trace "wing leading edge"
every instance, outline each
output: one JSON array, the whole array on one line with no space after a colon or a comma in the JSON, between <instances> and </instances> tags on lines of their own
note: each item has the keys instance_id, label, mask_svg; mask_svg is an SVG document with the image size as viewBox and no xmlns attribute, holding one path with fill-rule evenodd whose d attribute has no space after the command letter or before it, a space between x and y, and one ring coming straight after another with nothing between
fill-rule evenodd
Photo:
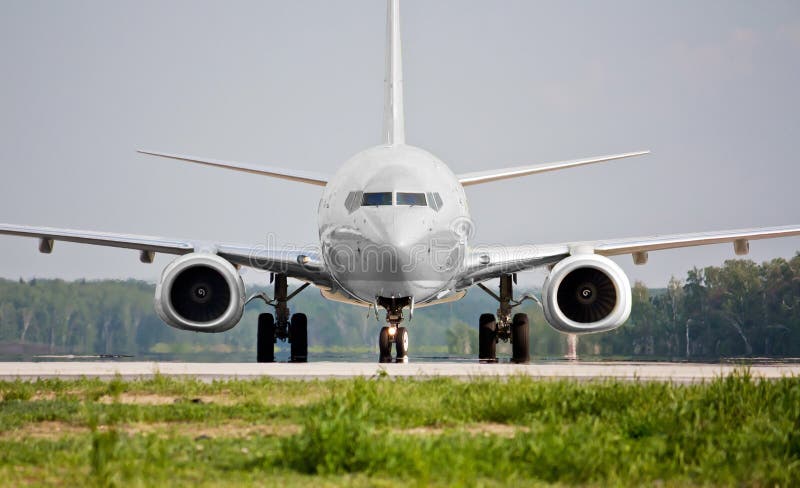
<instances>
[{"instance_id":1,"label":"wing leading edge","mask_svg":"<svg viewBox=\"0 0 800 488\"><path fill-rule=\"evenodd\" d=\"M521 166L499 169L477 172L461 174L456 177L463 186L468 186L536 174L604 162L649 154L650 150L634 152L565 161L533 165Z\"/></svg>"},{"instance_id":2,"label":"wing leading edge","mask_svg":"<svg viewBox=\"0 0 800 488\"><path fill-rule=\"evenodd\" d=\"M800 236L800 225L787 226L744 229L709 232L654 236L638 238L591 242L587 244L593 247L595 253L607 256L638 253L661 250L726 243L747 242L745 241L797 236Z\"/></svg>"},{"instance_id":3,"label":"wing leading edge","mask_svg":"<svg viewBox=\"0 0 800 488\"><path fill-rule=\"evenodd\" d=\"M233 170L237 171L283 179L319 186L325 186L329 180L328 176L315 173L296 170L261 166L247 163L243 163L196 157L192 156L164 153L142 150L138 150L139 153L154 156L194 163L209 166Z\"/></svg>"},{"instance_id":4,"label":"wing leading edge","mask_svg":"<svg viewBox=\"0 0 800 488\"><path fill-rule=\"evenodd\" d=\"M0 234L36 238L46 241L60 241L129 249L177 255L187 254L194 250L194 245L188 241L158 237L79 230L5 224L0 224ZM52 244L43 247L52 249Z\"/></svg>"}]
</instances>

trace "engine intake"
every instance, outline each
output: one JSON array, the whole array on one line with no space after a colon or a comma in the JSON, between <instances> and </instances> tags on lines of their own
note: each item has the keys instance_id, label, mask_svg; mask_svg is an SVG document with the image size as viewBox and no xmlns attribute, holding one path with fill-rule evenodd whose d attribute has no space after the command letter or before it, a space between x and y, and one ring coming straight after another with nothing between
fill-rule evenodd
<instances>
[{"instance_id":1,"label":"engine intake","mask_svg":"<svg viewBox=\"0 0 800 488\"><path fill-rule=\"evenodd\" d=\"M568 257L557 264L546 279L542 288L544 316L550 325L561 332L580 334L608 331L620 326L629 318L632 302L630 284L628 278L619 266L608 258L592 254L580 254Z\"/></svg>"},{"instance_id":2,"label":"engine intake","mask_svg":"<svg viewBox=\"0 0 800 488\"><path fill-rule=\"evenodd\" d=\"M239 322L243 313L245 302L245 289L243 281L233 265L217 255L206 253L191 253L175 260L166 267L156 288L155 297L156 312L167 324L178 329L205 332L223 332L232 328Z\"/></svg>"}]
</instances>

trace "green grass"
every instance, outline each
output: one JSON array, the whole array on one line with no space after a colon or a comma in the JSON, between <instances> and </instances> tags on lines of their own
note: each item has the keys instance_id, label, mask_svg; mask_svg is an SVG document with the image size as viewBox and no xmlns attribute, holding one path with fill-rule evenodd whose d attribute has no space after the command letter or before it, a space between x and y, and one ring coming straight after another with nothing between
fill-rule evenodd
<instances>
[{"instance_id":1,"label":"green grass","mask_svg":"<svg viewBox=\"0 0 800 488\"><path fill-rule=\"evenodd\" d=\"M0 382L0 483L8 486L76 483L102 486L184 484L217 485L253 484L314 486L471 485L494 486L544 484L605 486L696 485L797 486L800 482L800 379L756 381L745 371L704 384L682 386L660 383L538 381L526 378L459 380L439 379L421 381L383 378L331 381L225 381L208 383L159 377L149 380Z\"/></svg>"}]
</instances>

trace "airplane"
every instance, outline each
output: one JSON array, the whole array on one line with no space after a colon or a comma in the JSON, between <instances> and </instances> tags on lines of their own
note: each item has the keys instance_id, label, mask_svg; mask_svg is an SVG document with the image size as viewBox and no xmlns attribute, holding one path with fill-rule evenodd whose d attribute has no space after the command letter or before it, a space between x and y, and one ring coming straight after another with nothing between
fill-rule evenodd
<instances>
[{"instance_id":1,"label":"airplane","mask_svg":"<svg viewBox=\"0 0 800 488\"><path fill-rule=\"evenodd\" d=\"M466 187L643 155L650 151L642 151L461 174L455 174L442 160L422 149L406 143L405 133L399 0L388 0L383 142L352 157L333 176L293 170L146 150L143 154L319 186L322 190L318 211L319 242L307 248L283 248L53 228L0 224L0 234L38 238L41 253L52 253L55 240L137 250L143 263L152 263L156 252L178 256L164 269L155 289L155 310L167 325L184 330L211 333L223 333L240 323L246 303L259 298L275 310L258 316L257 362L274 362L277 341L289 341L291 362L305 362L308 358L308 318L301 312L292 313L287 303L312 284L326 299L384 311L386 324L378 333L379 362L393 361L406 362L409 350L409 331L402 325L406 311L411 319L416 309L459 300L475 285L498 301L497 313L484 313L478 319L480 362L497 362L497 343L511 342L513 363L529 362L529 320L526 314L511 312L526 299L540 303L547 323L562 333L584 334L608 331L623 325L631 313L632 297L628 276L609 256L631 255L635 264L645 265L650 251L732 242L735 255L748 254L750 240L800 236L800 225L607 240L511 246L471 246L473 227L467 202ZM518 273L538 268L548 268L540 299L530 295L514 297ZM275 290L271 298L263 291L248 298L240 270L243 266L268 271ZM288 283L290 278L304 283L290 293ZM485 283L499 279L499 290L493 291Z\"/></svg>"}]
</instances>

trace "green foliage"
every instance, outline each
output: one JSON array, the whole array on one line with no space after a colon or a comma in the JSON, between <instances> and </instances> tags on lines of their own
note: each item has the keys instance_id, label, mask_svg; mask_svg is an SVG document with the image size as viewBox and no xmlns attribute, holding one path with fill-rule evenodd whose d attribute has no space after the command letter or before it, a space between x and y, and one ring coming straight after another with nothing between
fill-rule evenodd
<instances>
[{"instance_id":1,"label":"green foliage","mask_svg":"<svg viewBox=\"0 0 800 488\"><path fill-rule=\"evenodd\" d=\"M462 355L473 355L477 353L478 347L478 332L476 327L472 327L463 322L458 322L447 330L447 343L448 353Z\"/></svg>"},{"instance_id":2,"label":"green foliage","mask_svg":"<svg viewBox=\"0 0 800 488\"><path fill-rule=\"evenodd\" d=\"M92 446L90 456L90 461L91 473L95 480L99 486L113 486L119 484L119 480L115 480L116 463L120 446L120 440L119 435L116 430L112 429L106 432L101 432L93 431L92 436Z\"/></svg>"},{"instance_id":3,"label":"green foliage","mask_svg":"<svg viewBox=\"0 0 800 488\"><path fill-rule=\"evenodd\" d=\"M35 391L31 383L18 380L12 383L2 383L3 387L0 390L0 398L3 402L18 401L27 401L32 397Z\"/></svg>"},{"instance_id":4,"label":"green foliage","mask_svg":"<svg viewBox=\"0 0 800 488\"><path fill-rule=\"evenodd\" d=\"M350 388L325 402L315 412L304 419L302 435L290 437L282 446L286 454L284 460L286 467L306 474L337 474L364 471L369 467L375 455L370 441L376 429L374 423L368 421L370 414L369 410L376 394L374 388L369 388L365 380L357 378Z\"/></svg>"},{"instance_id":5,"label":"green foliage","mask_svg":"<svg viewBox=\"0 0 800 488\"><path fill-rule=\"evenodd\" d=\"M724 266L690 270L684 282L672 280L666 289L653 292L638 283L633 286L633 308L630 320L622 327L610 333L581 339L581 353L622 356L652 356L664 358L693 358L710 359L733 356L782 357L797 357L800 353L800 253L789 261L779 258L759 265L749 260L728 260Z\"/></svg>"}]
</instances>

